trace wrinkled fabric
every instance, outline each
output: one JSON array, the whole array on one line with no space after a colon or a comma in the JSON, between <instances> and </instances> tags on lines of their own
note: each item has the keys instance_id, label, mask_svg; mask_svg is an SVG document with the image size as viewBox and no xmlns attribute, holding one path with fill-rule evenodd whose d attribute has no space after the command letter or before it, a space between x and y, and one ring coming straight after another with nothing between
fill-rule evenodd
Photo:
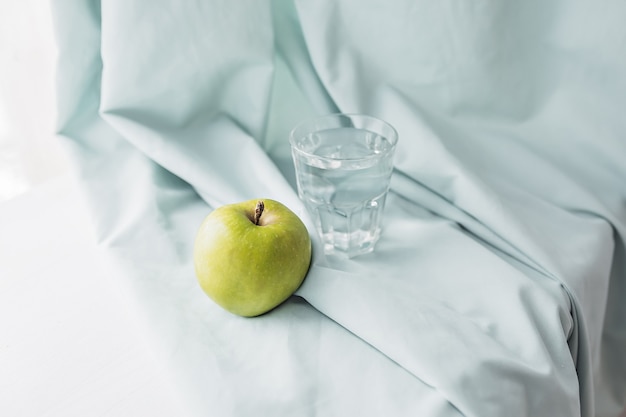
<instances>
[{"instance_id":1,"label":"wrinkled fabric","mask_svg":"<svg viewBox=\"0 0 626 417\"><path fill-rule=\"evenodd\" d=\"M626 175L626 80L626 28L622 23L626 5L618 2L375 1L228 1L54 0L53 9L58 47L58 134L66 138L91 207L102 252L119 273L110 277L136 300L135 311L152 335L152 345L189 404L185 416L314 415L531 416L618 416L625 405L626 389ZM334 112L367 113L390 122L400 134L382 240L373 254L346 260L324 257L310 219L297 198L288 139L289 130L304 118ZM280 200L305 220L315 244L312 265L304 284L286 303L259 318L243 319L224 312L204 295L195 281L191 255L195 233L204 216L220 205L259 197Z\"/></svg>"}]
</instances>

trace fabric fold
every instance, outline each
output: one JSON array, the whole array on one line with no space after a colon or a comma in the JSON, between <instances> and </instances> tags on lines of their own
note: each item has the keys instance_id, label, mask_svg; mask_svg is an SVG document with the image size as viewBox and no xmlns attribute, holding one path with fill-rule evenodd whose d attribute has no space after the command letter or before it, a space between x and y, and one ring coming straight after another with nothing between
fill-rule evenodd
<instances>
[{"instance_id":1,"label":"fabric fold","mask_svg":"<svg viewBox=\"0 0 626 417\"><path fill-rule=\"evenodd\" d=\"M156 349L189 405L188 415L358 415L497 416L507 415L616 416L624 405L624 318L626 210L623 121L612 109L623 105L624 84L614 76L626 67L626 60L611 53L626 36L622 28L610 25L614 38L601 31L589 34L608 69L600 72L588 49L580 47L580 68L570 69L572 54L578 47L563 40L569 26L586 20L579 6L567 11L555 4L548 12L537 2L514 5L365 1L293 1L176 3L172 0L109 2L56 0L53 7L59 52L58 87L58 134L67 138L90 204L103 252L116 269L114 282L129 293ZM287 133L301 118L336 111L369 113L389 121L400 133L396 169L386 210L383 236L375 253L350 260L324 256L310 221L295 193ZM205 297L195 282L191 259L194 234L203 217L218 205L258 197L275 198L292 208L307 224L315 245L312 267L303 285L288 302L262 317L247 320L227 314ZM605 15L624 12L618 4ZM603 111L589 108L588 97Z\"/></svg>"}]
</instances>

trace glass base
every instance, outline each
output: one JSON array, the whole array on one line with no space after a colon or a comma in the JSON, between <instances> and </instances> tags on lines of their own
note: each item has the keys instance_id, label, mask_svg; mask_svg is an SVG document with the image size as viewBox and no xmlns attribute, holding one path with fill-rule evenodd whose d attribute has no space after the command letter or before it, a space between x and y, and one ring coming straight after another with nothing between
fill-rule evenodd
<instances>
[{"instance_id":1,"label":"glass base","mask_svg":"<svg viewBox=\"0 0 626 417\"><path fill-rule=\"evenodd\" d=\"M358 230L352 233L339 233L335 232L327 233L321 235L322 241L324 245L324 253L327 255L336 255L351 258L373 252L376 244L380 236L380 229L377 229L373 232Z\"/></svg>"}]
</instances>

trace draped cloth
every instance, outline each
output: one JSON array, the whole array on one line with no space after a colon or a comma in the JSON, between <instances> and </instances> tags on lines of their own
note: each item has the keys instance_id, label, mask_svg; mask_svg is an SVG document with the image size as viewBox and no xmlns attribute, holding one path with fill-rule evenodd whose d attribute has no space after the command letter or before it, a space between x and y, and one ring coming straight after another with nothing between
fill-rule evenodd
<instances>
[{"instance_id":1,"label":"draped cloth","mask_svg":"<svg viewBox=\"0 0 626 417\"><path fill-rule=\"evenodd\" d=\"M58 134L66 139L90 208L102 253L115 268L110 281L126 290L160 360L166 364L173 387L185 400L185 416L337 416L618 416L624 407L626 392L626 77L625 3L613 2L341 0L292 1L56 0L52 3L58 48ZM297 197L288 139L290 128L307 117L335 112L366 113L386 120L398 130L399 140L381 240L375 253L347 260L324 257L310 220ZM191 255L196 231L204 216L220 205L261 197L282 201L306 222L314 242L312 265L304 284L280 307L262 316L248 320L227 313L205 296L195 280Z\"/></svg>"}]
</instances>

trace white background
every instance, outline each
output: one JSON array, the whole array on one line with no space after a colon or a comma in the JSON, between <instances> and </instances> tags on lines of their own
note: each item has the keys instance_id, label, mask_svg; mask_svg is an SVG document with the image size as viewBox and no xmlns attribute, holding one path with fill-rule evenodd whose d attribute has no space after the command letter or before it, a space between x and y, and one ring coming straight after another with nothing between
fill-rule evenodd
<instances>
[{"instance_id":1,"label":"white background","mask_svg":"<svg viewBox=\"0 0 626 417\"><path fill-rule=\"evenodd\" d=\"M68 162L61 141L54 136L55 111L54 87L56 52L49 2L37 0L0 0L0 201L5 201L25 192L53 177L59 176L68 170Z\"/></svg>"}]
</instances>

